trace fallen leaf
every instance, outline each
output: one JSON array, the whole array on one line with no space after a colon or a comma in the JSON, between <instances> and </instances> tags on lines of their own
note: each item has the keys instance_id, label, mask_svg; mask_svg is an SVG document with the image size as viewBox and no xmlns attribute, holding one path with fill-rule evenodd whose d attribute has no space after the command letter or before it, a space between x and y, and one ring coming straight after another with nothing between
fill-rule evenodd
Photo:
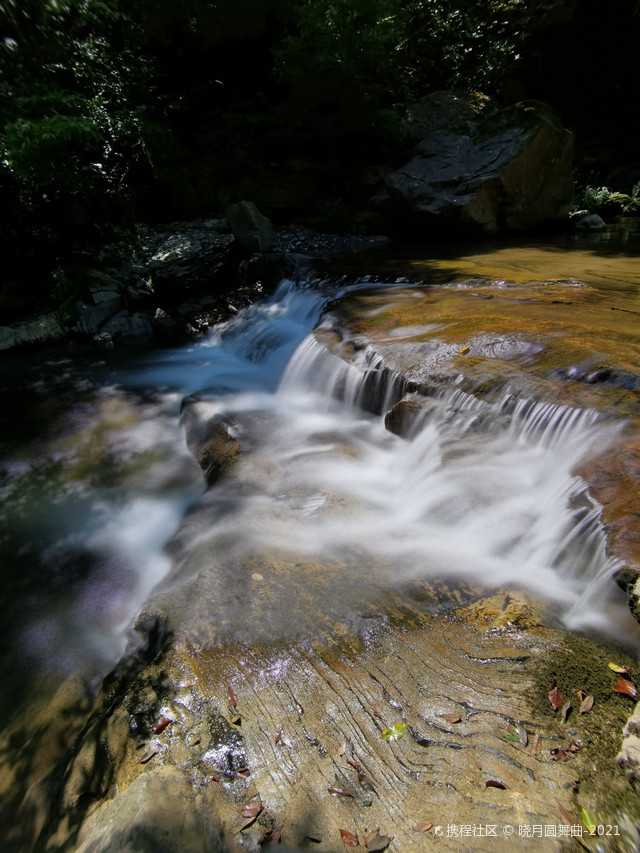
<instances>
[{"instance_id":1,"label":"fallen leaf","mask_svg":"<svg viewBox=\"0 0 640 853\"><path fill-rule=\"evenodd\" d=\"M573 817L565 807L556 799L559 811L565 825L571 826L575 824Z\"/></svg>"},{"instance_id":2,"label":"fallen leaf","mask_svg":"<svg viewBox=\"0 0 640 853\"><path fill-rule=\"evenodd\" d=\"M582 689L576 690L576 694L578 698L581 703L584 699L586 695Z\"/></svg>"},{"instance_id":3,"label":"fallen leaf","mask_svg":"<svg viewBox=\"0 0 640 853\"><path fill-rule=\"evenodd\" d=\"M572 708L571 702L568 701L563 705L561 714L562 716L562 722L566 722L570 712Z\"/></svg>"},{"instance_id":4,"label":"fallen leaf","mask_svg":"<svg viewBox=\"0 0 640 853\"><path fill-rule=\"evenodd\" d=\"M236 776L239 776L243 778L248 778L251 774L250 769L247 767L242 767L244 768L239 768L235 773Z\"/></svg>"},{"instance_id":5,"label":"fallen leaf","mask_svg":"<svg viewBox=\"0 0 640 853\"><path fill-rule=\"evenodd\" d=\"M629 670L627 666L623 666L612 662L608 662L608 667L613 671L618 674L628 674Z\"/></svg>"},{"instance_id":6,"label":"fallen leaf","mask_svg":"<svg viewBox=\"0 0 640 853\"><path fill-rule=\"evenodd\" d=\"M387 849L391 841L390 837L377 834L370 840L366 843L366 847L369 853L379 853Z\"/></svg>"},{"instance_id":7,"label":"fallen leaf","mask_svg":"<svg viewBox=\"0 0 640 853\"><path fill-rule=\"evenodd\" d=\"M282 741L283 735L283 731L281 728L275 737L275 743L278 743Z\"/></svg>"},{"instance_id":8,"label":"fallen leaf","mask_svg":"<svg viewBox=\"0 0 640 853\"><path fill-rule=\"evenodd\" d=\"M379 832L379 827L373 830L368 830L365 826L365 834L363 839L363 843L366 847L372 841Z\"/></svg>"},{"instance_id":9,"label":"fallen leaf","mask_svg":"<svg viewBox=\"0 0 640 853\"><path fill-rule=\"evenodd\" d=\"M499 780L490 779L485 782L485 787L487 788L492 787L497 788L503 790L507 789L507 785Z\"/></svg>"},{"instance_id":10,"label":"fallen leaf","mask_svg":"<svg viewBox=\"0 0 640 853\"><path fill-rule=\"evenodd\" d=\"M147 764L154 756L158 754L156 749L155 751L151 751L146 754L139 762L141 764Z\"/></svg>"},{"instance_id":11,"label":"fallen leaf","mask_svg":"<svg viewBox=\"0 0 640 853\"><path fill-rule=\"evenodd\" d=\"M439 717L444 719L451 724L453 724L461 722L461 716L454 714L438 714Z\"/></svg>"},{"instance_id":12,"label":"fallen leaf","mask_svg":"<svg viewBox=\"0 0 640 853\"><path fill-rule=\"evenodd\" d=\"M236 713L235 713L230 709L229 717L229 721L234 725L241 725L241 716Z\"/></svg>"},{"instance_id":13,"label":"fallen leaf","mask_svg":"<svg viewBox=\"0 0 640 853\"><path fill-rule=\"evenodd\" d=\"M260 797L258 797L248 803L243 805L240 812L243 818L256 818L263 810L263 806Z\"/></svg>"},{"instance_id":14,"label":"fallen leaf","mask_svg":"<svg viewBox=\"0 0 640 853\"><path fill-rule=\"evenodd\" d=\"M596 821L586 808L582 806L581 811L581 816L583 825L591 832L596 826Z\"/></svg>"},{"instance_id":15,"label":"fallen leaf","mask_svg":"<svg viewBox=\"0 0 640 853\"><path fill-rule=\"evenodd\" d=\"M359 841L357 836L345 829L340 829L340 834L344 845L350 847L355 847L359 845Z\"/></svg>"},{"instance_id":16,"label":"fallen leaf","mask_svg":"<svg viewBox=\"0 0 640 853\"><path fill-rule=\"evenodd\" d=\"M582 749L582 743L572 741L567 748L566 747L567 752L576 753Z\"/></svg>"},{"instance_id":17,"label":"fallen leaf","mask_svg":"<svg viewBox=\"0 0 640 853\"><path fill-rule=\"evenodd\" d=\"M571 760L572 756L567 754L562 748L556 747L549 750L553 760L559 760L565 762Z\"/></svg>"},{"instance_id":18,"label":"fallen leaf","mask_svg":"<svg viewBox=\"0 0 640 853\"><path fill-rule=\"evenodd\" d=\"M161 732L169 725L174 722L173 720L165 717L156 724L153 728L151 733L157 734Z\"/></svg>"},{"instance_id":19,"label":"fallen leaf","mask_svg":"<svg viewBox=\"0 0 640 853\"><path fill-rule=\"evenodd\" d=\"M504 739L508 740L512 742L520 742L520 737L516 734L508 733L508 732L503 734Z\"/></svg>"},{"instance_id":20,"label":"fallen leaf","mask_svg":"<svg viewBox=\"0 0 640 853\"><path fill-rule=\"evenodd\" d=\"M400 739L406 731L408 727L408 723L395 723L390 727L383 730L381 734L382 738L388 741L395 741Z\"/></svg>"},{"instance_id":21,"label":"fallen leaf","mask_svg":"<svg viewBox=\"0 0 640 853\"><path fill-rule=\"evenodd\" d=\"M233 689L229 686L227 690L228 698L228 703L229 707L236 707L237 701L236 703L237 697Z\"/></svg>"},{"instance_id":22,"label":"fallen leaf","mask_svg":"<svg viewBox=\"0 0 640 853\"><path fill-rule=\"evenodd\" d=\"M520 743L525 747L528 745L528 733L525 727L521 724L517 724L515 728L517 732Z\"/></svg>"},{"instance_id":23,"label":"fallen leaf","mask_svg":"<svg viewBox=\"0 0 640 853\"><path fill-rule=\"evenodd\" d=\"M433 826L433 822L425 822L423 823L417 823L412 827L413 831L420 832L426 832L430 830Z\"/></svg>"},{"instance_id":24,"label":"fallen leaf","mask_svg":"<svg viewBox=\"0 0 640 853\"><path fill-rule=\"evenodd\" d=\"M329 787L328 791L332 796L339 797L350 797L354 799L355 795L352 791L343 790L331 787Z\"/></svg>"},{"instance_id":25,"label":"fallen leaf","mask_svg":"<svg viewBox=\"0 0 640 853\"><path fill-rule=\"evenodd\" d=\"M577 824L577 821L573 819L572 815L564 808L560 802L556 798L556 802L564 823L567 826L573 826ZM577 836L573 836L580 846L584 848L585 850L589 850L589 848L580 836L576 835Z\"/></svg>"},{"instance_id":26,"label":"fallen leaf","mask_svg":"<svg viewBox=\"0 0 640 853\"><path fill-rule=\"evenodd\" d=\"M583 698L579 710L579 714L583 714L589 712L593 708L594 702L594 696L590 694Z\"/></svg>"},{"instance_id":27,"label":"fallen leaf","mask_svg":"<svg viewBox=\"0 0 640 853\"><path fill-rule=\"evenodd\" d=\"M459 350L459 354L465 354L469 352L469 346L464 346Z\"/></svg>"},{"instance_id":28,"label":"fallen leaf","mask_svg":"<svg viewBox=\"0 0 640 853\"><path fill-rule=\"evenodd\" d=\"M554 678L548 692L549 699L554 711L558 710L562 706L563 702L563 698L557 686L556 679Z\"/></svg>"},{"instance_id":29,"label":"fallen leaf","mask_svg":"<svg viewBox=\"0 0 640 853\"><path fill-rule=\"evenodd\" d=\"M613 691L621 694L633 699L637 698L637 689L633 683L621 677L619 677L617 684L613 687Z\"/></svg>"},{"instance_id":30,"label":"fallen leaf","mask_svg":"<svg viewBox=\"0 0 640 853\"><path fill-rule=\"evenodd\" d=\"M362 771L361 770L361 765L356 761L351 759L345 758L346 762L358 772Z\"/></svg>"},{"instance_id":31,"label":"fallen leaf","mask_svg":"<svg viewBox=\"0 0 640 853\"><path fill-rule=\"evenodd\" d=\"M265 846L272 843L279 843L281 836L281 832L273 828L269 828L264 830L258 840L258 845Z\"/></svg>"},{"instance_id":32,"label":"fallen leaf","mask_svg":"<svg viewBox=\"0 0 640 853\"><path fill-rule=\"evenodd\" d=\"M378 794L370 778L360 770L358 773L358 780L363 790Z\"/></svg>"},{"instance_id":33,"label":"fallen leaf","mask_svg":"<svg viewBox=\"0 0 640 853\"><path fill-rule=\"evenodd\" d=\"M343 735L342 743L339 751L339 755L341 756L348 752L350 755L352 751L352 747L350 739Z\"/></svg>"},{"instance_id":34,"label":"fallen leaf","mask_svg":"<svg viewBox=\"0 0 640 853\"><path fill-rule=\"evenodd\" d=\"M376 709L373 713L374 716L379 719L384 719L383 715L378 711Z\"/></svg>"}]
</instances>

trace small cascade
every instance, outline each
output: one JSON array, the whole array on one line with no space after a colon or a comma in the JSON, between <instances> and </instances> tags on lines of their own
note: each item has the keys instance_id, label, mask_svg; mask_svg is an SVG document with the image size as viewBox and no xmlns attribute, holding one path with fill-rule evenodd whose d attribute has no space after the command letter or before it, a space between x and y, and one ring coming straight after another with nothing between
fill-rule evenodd
<instances>
[{"instance_id":1,"label":"small cascade","mask_svg":"<svg viewBox=\"0 0 640 853\"><path fill-rule=\"evenodd\" d=\"M314 536L307 541L330 541L336 550L362 542L393 563L399 582L417 574L478 579L490 586L506 583L521 586L558 605L573 625L610 625L604 602L604 579L611 593L611 578L619 563L608 557L600 507L574 472L581 463L612 445L624 424L604 419L597 411L523 398L507 393L495 401L483 400L451 383L428 396L411 394L416 412L405 440L375 431L374 423L363 419L356 457L334 461L325 449L320 459L305 463L305 482L312 478L317 494L339 493L349 500L362 502L349 523L329 524L316 512ZM370 347L348 352L349 361L332 352L319 335L311 335L302 342L289 362L278 391L295 399L295 391L318 394L318 402L341 401L348 411L383 415L406 393L407 383Z\"/></svg>"},{"instance_id":2,"label":"small cascade","mask_svg":"<svg viewBox=\"0 0 640 853\"><path fill-rule=\"evenodd\" d=\"M310 389L322 396L376 415L384 414L403 397L407 387L406 380L384 364L383 358L370 347L350 351L348 360L334 353L315 335L309 335L300 345L290 360L279 384L280 393Z\"/></svg>"}]
</instances>

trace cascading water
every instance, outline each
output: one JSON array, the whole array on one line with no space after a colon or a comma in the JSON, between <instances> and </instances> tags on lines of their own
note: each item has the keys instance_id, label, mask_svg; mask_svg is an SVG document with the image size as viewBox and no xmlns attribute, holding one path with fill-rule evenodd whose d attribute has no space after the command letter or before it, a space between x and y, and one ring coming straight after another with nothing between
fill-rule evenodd
<instances>
[{"instance_id":1,"label":"cascading water","mask_svg":"<svg viewBox=\"0 0 640 853\"><path fill-rule=\"evenodd\" d=\"M178 616L188 621L189 601L182 593L181 565L173 565L163 548L180 525L185 508L202 492L202 482L176 430L181 397L205 412L259 425L251 435L251 452L241 459L239 487L224 478L207 493L197 538L182 537L183 547L234 565L256 551L291 552L312 561L341 560L345 572L318 593L315 609L348 600L349 585L360 582L348 572L354 555L380 585L391 586L424 577L464 578L490 586L519 585L552 602L570 626L594 625L615 635L625 607L605 604L602 592L616 566L607 558L599 508L575 473L577 465L615 439L619 426L599 419L594 412L509 397L489 405L453 386L429 394L412 434L402 439L385 429L383 414L407 390L402 380L381 366L375 352L357 349L350 364L334 355L310 334L336 290L283 282L273 296L243 311L194 346L155 353L121 367L101 365L82 376L67 363L72 390L59 433L13 450L4 463L4 521L15 530L3 540L5 566L22 566L28 593L19 585L7 597L9 611L21 597L21 619L13 618L9 668L26 655L46 656L48 664L109 666L124 647L124 630L155 584L172 599ZM53 395L62 378L59 364L52 364L48 380L38 371L39 392ZM214 629L222 605L213 599L203 605ZM16 522L27 507L30 523ZM277 626L286 635L291 618Z\"/></svg>"}]
</instances>

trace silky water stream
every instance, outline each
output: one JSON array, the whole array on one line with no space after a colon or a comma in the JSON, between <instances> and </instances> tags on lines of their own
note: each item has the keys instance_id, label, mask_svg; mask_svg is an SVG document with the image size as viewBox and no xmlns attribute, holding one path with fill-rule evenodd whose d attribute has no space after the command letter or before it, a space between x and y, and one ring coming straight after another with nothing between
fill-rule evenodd
<instances>
[{"instance_id":1,"label":"silky water stream","mask_svg":"<svg viewBox=\"0 0 640 853\"><path fill-rule=\"evenodd\" d=\"M608 557L599 506L576 473L578 466L616 441L625 423L573 405L547 404L508 394L489 404L453 385L433 394L410 435L402 438L385 429L383 415L403 389L394 385L376 414L365 410L362 364L344 362L309 336L329 303L349 292L380 290L365 278L348 285L282 282L273 296L251 306L192 346L117 359L108 356L55 354L5 362L5 400L2 475L3 647L4 719L40 684L53 686L74 670L99 680L125 649L127 628L156 585L176 628L188 632L192 601L166 547L181 526L186 509L202 500L203 476L186 449L179 422L180 401L239 423L258 422L240 490L228 495L224 478L207 492L214 507L206 530L192 546L215 543L216 559L231 566L259 550L289 550L309 561L339 560L345 564L345 576L322 588L323 599L305 603L306 613L349 606L349 591L359 576L349 574L349 559L355 555L368 574L380 572L379 585L401 585L425 577L521 587L549 602L559 621L572 628L597 630L635 646L638 634L623 598L610 579L617 562ZM249 641L260 638L271 618L266 613L260 624L229 616L233 595L204 603L205 620L215 636L218 623L234 623ZM296 600L282 602L268 629L286 636L306 628ZM281 472L272 485L264 468L247 474L253 457ZM204 565L186 559L186 571L201 575Z\"/></svg>"}]
</instances>

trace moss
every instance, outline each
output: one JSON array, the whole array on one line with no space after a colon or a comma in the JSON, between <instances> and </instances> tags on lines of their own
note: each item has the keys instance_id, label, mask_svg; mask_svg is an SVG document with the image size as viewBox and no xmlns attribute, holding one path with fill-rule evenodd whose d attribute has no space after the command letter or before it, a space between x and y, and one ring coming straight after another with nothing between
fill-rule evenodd
<instances>
[{"instance_id":1,"label":"moss","mask_svg":"<svg viewBox=\"0 0 640 853\"><path fill-rule=\"evenodd\" d=\"M616 760L624 727L633 707L632 700L612 691L618 677L607 665L611 661L634 668L634 660L616 648L596 644L583 635L564 633L561 637L561 644L537 659L535 666L536 693L534 708L547 725L549 736L557 738L557 745L565 749L573 742L583 746L573 759L579 781L575 796L575 804L578 815L584 807L599 824L617 825L624 816L635 823L640 817L640 804L637 795ZM561 709L554 712L548 694L554 678L564 701L571 701L572 708L564 724ZM579 715L580 700L576 693L580 690L595 697L592 711ZM611 837L606 850L626 850L622 840Z\"/></svg>"}]
</instances>

